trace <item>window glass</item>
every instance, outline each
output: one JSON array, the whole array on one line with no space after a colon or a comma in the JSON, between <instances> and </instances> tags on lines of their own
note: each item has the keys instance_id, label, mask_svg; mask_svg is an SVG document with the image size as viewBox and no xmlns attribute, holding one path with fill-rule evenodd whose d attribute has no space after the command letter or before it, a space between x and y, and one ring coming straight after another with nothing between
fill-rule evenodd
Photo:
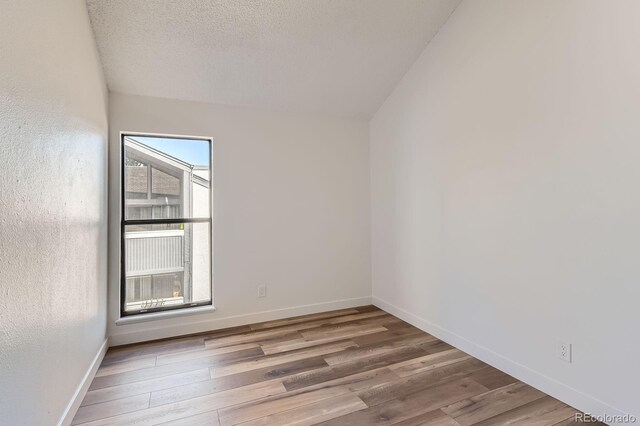
<instances>
[{"instance_id":1,"label":"window glass","mask_svg":"<svg viewBox=\"0 0 640 426\"><path fill-rule=\"evenodd\" d=\"M212 284L211 185L210 141L202 140L125 136L122 141L124 145L123 199L124 203L122 269L123 315L143 313L212 303Z\"/></svg>"},{"instance_id":2,"label":"window glass","mask_svg":"<svg viewBox=\"0 0 640 426\"><path fill-rule=\"evenodd\" d=\"M174 199L182 198L181 184L180 177L171 175L154 168L152 168L151 184L152 190L151 194L152 198L168 197Z\"/></svg>"},{"instance_id":3,"label":"window glass","mask_svg":"<svg viewBox=\"0 0 640 426\"><path fill-rule=\"evenodd\" d=\"M141 137L124 137L124 162L125 166L124 185L125 220L193 218L211 218L210 145L209 141L200 140Z\"/></svg>"}]
</instances>

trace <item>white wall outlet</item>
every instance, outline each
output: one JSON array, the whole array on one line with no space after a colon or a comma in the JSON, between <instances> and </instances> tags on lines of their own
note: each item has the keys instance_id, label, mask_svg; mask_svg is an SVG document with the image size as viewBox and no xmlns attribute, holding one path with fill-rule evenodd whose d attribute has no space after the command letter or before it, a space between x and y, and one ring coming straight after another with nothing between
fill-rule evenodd
<instances>
[{"instance_id":1,"label":"white wall outlet","mask_svg":"<svg viewBox=\"0 0 640 426\"><path fill-rule=\"evenodd\" d=\"M572 344L565 341L559 339L557 342L557 353L559 358L564 361L571 363L572 361Z\"/></svg>"},{"instance_id":2,"label":"white wall outlet","mask_svg":"<svg viewBox=\"0 0 640 426\"><path fill-rule=\"evenodd\" d=\"M259 285L258 288L258 298L262 298L266 297L267 290L266 285Z\"/></svg>"}]
</instances>

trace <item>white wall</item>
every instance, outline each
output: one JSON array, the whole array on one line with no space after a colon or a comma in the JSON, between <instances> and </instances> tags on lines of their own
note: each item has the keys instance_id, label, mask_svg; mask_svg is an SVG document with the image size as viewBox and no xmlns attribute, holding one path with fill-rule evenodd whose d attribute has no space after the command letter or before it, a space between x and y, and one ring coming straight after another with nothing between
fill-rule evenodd
<instances>
[{"instance_id":1,"label":"white wall","mask_svg":"<svg viewBox=\"0 0 640 426\"><path fill-rule=\"evenodd\" d=\"M640 124L638 104L640 97L640 2L587 0L463 1L371 122L372 247L373 301L585 411L615 413L616 409L640 416L640 368L639 311ZM556 358L556 338L574 343L574 361L571 365Z\"/></svg>"},{"instance_id":2,"label":"white wall","mask_svg":"<svg viewBox=\"0 0 640 426\"><path fill-rule=\"evenodd\" d=\"M0 376L0 423L10 425L52 425L59 421L106 337L107 215L106 201L107 95L84 1L21 1L2 1L0 17Z\"/></svg>"},{"instance_id":3,"label":"white wall","mask_svg":"<svg viewBox=\"0 0 640 426\"><path fill-rule=\"evenodd\" d=\"M265 319L368 303L370 299L370 255L368 128L367 122L266 112L251 109L115 94L110 94L110 308L109 329L113 345L206 330ZM214 139L214 294L215 312L133 324L115 325L119 312L118 294L119 278L119 135L120 131L127 131L206 136ZM268 285L267 298L257 298L257 287L260 283Z\"/></svg>"}]
</instances>

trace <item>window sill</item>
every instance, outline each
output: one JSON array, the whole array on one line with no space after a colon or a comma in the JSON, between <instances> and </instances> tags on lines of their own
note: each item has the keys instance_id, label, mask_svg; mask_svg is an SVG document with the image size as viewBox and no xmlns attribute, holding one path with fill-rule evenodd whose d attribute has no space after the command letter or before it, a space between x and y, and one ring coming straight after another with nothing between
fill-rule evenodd
<instances>
[{"instance_id":1,"label":"window sill","mask_svg":"<svg viewBox=\"0 0 640 426\"><path fill-rule=\"evenodd\" d=\"M195 315L214 312L216 310L215 306L201 306L190 308L178 309L170 311L142 314L123 317L115 321L116 326L152 321L177 317Z\"/></svg>"}]
</instances>

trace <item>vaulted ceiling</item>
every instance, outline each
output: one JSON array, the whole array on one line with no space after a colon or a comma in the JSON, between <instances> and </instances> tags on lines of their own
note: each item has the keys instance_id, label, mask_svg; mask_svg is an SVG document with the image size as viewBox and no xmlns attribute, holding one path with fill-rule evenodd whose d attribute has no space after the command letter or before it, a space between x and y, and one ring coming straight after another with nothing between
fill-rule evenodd
<instances>
[{"instance_id":1,"label":"vaulted ceiling","mask_svg":"<svg viewBox=\"0 0 640 426\"><path fill-rule=\"evenodd\" d=\"M368 118L375 112L461 0L132 0L87 0L89 12L110 91L123 93L215 103L356 118Z\"/></svg>"}]
</instances>

